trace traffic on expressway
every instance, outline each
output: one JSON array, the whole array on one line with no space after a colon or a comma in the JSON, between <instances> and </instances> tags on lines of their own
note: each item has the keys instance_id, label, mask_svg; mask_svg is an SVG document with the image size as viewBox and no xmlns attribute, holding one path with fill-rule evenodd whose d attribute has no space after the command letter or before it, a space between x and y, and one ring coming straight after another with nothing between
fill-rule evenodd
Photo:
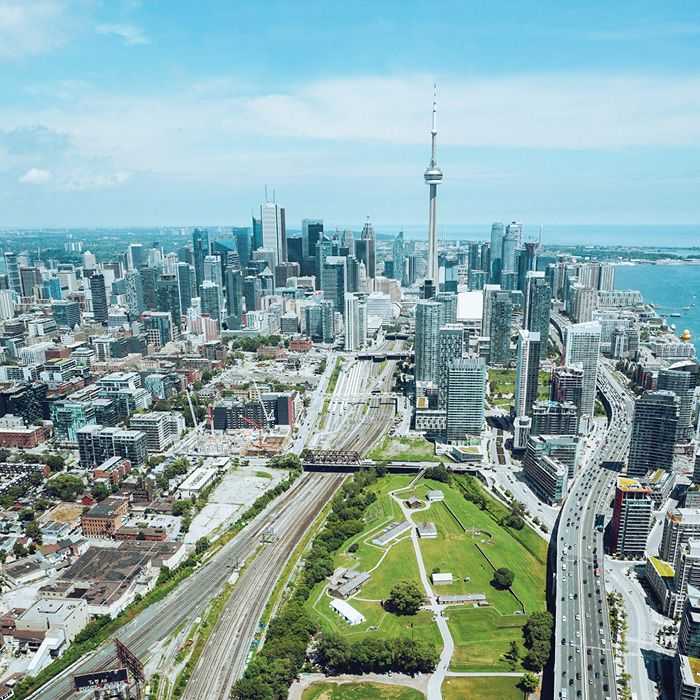
<instances>
[{"instance_id":1,"label":"traffic on expressway","mask_svg":"<svg viewBox=\"0 0 700 700\"><path fill-rule=\"evenodd\" d=\"M608 608L604 584L604 557L603 542L604 518L613 486L628 449L633 402L602 362L599 367L597 385L610 406L610 421L597 450L592 450L589 463L584 465L574 483L560 514L556 544L557 557L555 571L555 584L557 613L555 631L555 698L617 698L614 660L612 652Z\"/></svg>"}]
</instances>

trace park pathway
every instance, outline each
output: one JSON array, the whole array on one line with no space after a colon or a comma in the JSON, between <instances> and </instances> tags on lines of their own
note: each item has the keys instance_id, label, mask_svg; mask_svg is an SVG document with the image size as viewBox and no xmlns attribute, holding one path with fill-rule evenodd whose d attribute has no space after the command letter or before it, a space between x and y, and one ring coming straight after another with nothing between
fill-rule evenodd
<instances>
[{"instance_id":1,"label":"park pathway","mask_svg":"<svg viewBox=\"0 0 700 700\"><path fill-rule=\"evenodd\" d=\"M413 513L418 513L428 510L430 506L424 508L412 510L406 507L404 501L395 494L412 486L410 486L390 492L391 497L398 503L405 518L414 525L411 530L411 538L422 584L429 602L426 607L433 612L443 641L443 647L437 667L428 680L427 693L428 700L442 700L441 687L447 674L449 665L454 651L454 641L444 616L445 606L441 606L434 595L427 575L419 544L419 538L412 517Z\"/></svg>"}]
</instances>

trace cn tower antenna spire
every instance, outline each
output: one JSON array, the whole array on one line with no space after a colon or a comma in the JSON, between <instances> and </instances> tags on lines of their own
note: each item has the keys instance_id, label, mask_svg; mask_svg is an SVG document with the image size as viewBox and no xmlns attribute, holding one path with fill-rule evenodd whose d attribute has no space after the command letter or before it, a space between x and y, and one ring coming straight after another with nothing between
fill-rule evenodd
<instances>
[{"instance_id":1,"label":"cn tower antenna spire","mask_svg":"<svg viewBox=\"0 0 700 700\"><path fill-rule=\"evenodd\" d=\"M431 280L435 289L439 290L439 269L437 235L436 209L437 199L437 186L442 182L443 174L436 161L437 114L436 97L436 83L434 86L432 113L431 144L431 158L430 163L424 174L425 183L430 186L429 207L429 239L427 279Z\"/></svg>"}]
</instances>

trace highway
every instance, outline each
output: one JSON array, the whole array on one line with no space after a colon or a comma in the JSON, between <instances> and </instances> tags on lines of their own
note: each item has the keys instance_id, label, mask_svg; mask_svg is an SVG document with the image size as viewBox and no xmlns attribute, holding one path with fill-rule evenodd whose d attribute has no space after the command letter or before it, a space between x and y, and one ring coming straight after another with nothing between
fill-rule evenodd
<instances>
[{"instance_id":1,"label":"highway","mask_svg":"<svg viewBox=\"0 0 700 700\"><path fill-rule=\"evenodd\" d=\"M173 633L182 623L191 621L203 613L210 602L220 593L236 562L243 562L259 547L263 533L272 530L283 535L290 523L310 522L340 482L336 474L303 474L289 490L282 494L213 557L179 585L165 598L147 608L119 631L117 635L140 660L145 660L150 649ZM45 685L30 696L33 700L62 700L72 696L70 673L80 673L116 666L116 660L112 644L103 647ZM264 580L257 580L266 597L273 583ZM283 560L277 567L277 576L284 566ZM283 537L274 547L288 541ZM277 556L282 556L277 549Z\"/></svg>"},{"instance_id":2,"label":"highway","mask_svg":"<svg viewBox=\"0 0 700 700\"><path fill-rule=\"evenodd\" d=\"M264 546L262 550L243 571L212 632L204 647L182 697L191 700L222 698L229 698L233 684L243 673L254 636L269 596L295 547L318 514L343 481L343 475L330 475L322 481L315 479L310 483L310 490L305 498L305 508L290 510L275 522L276 540Z\"/></svg>"},{"instance_id":3,"label":"highway","mask_svg":"<svg viewBox=\"0 0 700 700\"><path fill-rule=\"evenodd\" d=\"M617 697L608 610L603 575L604 558L603 532L596 529L596 516L605 514L618 473L612 463L624 462L628 451L633 402L601 361L597 380L598 390L609 400L611 415L607 431L598 437L599 447L588 452L589 457L572 486L559 518L557 541L556 583L555 668L555 697L600 699Z\"/></svg>"}]
</instances>

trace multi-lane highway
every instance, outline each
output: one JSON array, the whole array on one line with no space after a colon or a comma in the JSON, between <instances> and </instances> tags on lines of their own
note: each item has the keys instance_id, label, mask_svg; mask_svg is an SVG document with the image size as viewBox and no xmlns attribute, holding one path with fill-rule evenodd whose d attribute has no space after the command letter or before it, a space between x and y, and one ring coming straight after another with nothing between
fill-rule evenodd
<instances>
[{"instance_id":1,"label":"multi-lane highway","mask_svg":"<svg viewBox=\"0 0 700 700\"><path fill-rule=\"evenodd\" d=\"M634 403L602 362L598 374L598 388L608 401L611 411L608 429L601 435L599 448L591 450L589 459L574 482L560 514L557 537L556 585L555 666L555 697L600 699L617 697L608 610L603 577L604 556L602 523L617 475L616 467L625 459L629 444L629 431Z\"/></svg>"},{"instance_id":2,"label":"multi-lane highway","mask_svg":"<svg viewBox=\"0 0 700 700\"><path fill-rule=\"evenodd\" d=\"M311 521L340 482L336 474L303 474L288 491L281 495L208 562L196 571L161 601L150 606L119 631L118 636L140 659L145 659L150 649L173 633L182 623L192 621L203 613L231 575L235 562L243 562L259 547L263 533L272 530L283 535L290 525ZM35 700L61 700L72 696L71 675L65 673L51 681L30 696ZM103 647L71 668L69 673L81 673L115 666L116 662L112 645ZM262 578L258 583L266 598L273 584ZM277 574L284 565L285 554L276 550L276 556L283 558ZM242 587L245 596L251 596L251 587ZM259 599L249 598L249 603L259 605ZM260 615L253 615L256 624ZM280 546L289 540L281 539ZM198 697L216 697L205 695Z\"/></svg>"}]
</instances>

